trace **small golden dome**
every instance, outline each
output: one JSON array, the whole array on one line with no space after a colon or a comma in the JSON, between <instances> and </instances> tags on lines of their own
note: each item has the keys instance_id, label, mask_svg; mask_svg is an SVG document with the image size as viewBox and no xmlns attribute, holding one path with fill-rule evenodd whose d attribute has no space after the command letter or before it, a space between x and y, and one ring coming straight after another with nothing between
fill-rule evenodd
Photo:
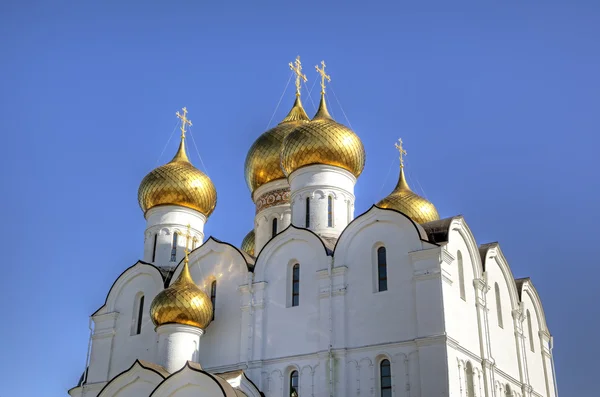
<instances>
[{"instance_id":1,"label":"small golden dome","mask_svg":"<svg viewBox=\"0 0 600 397\"><path fill-rule=\"evenodd\" d=\"M253 144L249 150L245 162L245 176L246 182L252 193L258 188L263 185L274 180L285 178L280 166L280 155L282 142L287 135L297 127L309 121L310 120L302 106L299 94L297 95L293 107L285 118L278 125L262 134Z\"/></svg>"},{"instance_id":2,"label":"small golden dome","mask_svg":"<svg viewBox=\"0 0 600 397\"><path fill-rule=\"evenodd\" d=\"M286 176L290 174L301 167L316 164L325 164L339 167L351 172L356 178L362 173L366 157L363 145L359 137L349 128L336 122L329 114L325 101L326 96L322 95L320 105L316 115L309 123L304 123L295 129L285 137L281 152L281 167Z\"/></svg>"},{"instance_id":3,"label":"small golden dome","mask_svg":"<svg viewBox=\"0 0 600 397\"><path fill-rule=\"evenodd\" d=\"M406 181L403 167L401 167L399 179L395 189L386 197L377 203L377 206L381 208L389 208L399 211L408 216L417 223L420 224L440 219L438 212L434 205L429 201L413 192L408 185Z\"/></svg>"},{"instance_id":4,"label":"small golden dome","mask_svg":"<svg viewBox=\"0 0 600 397\"><path fill-rule=\"evenodd\" d=\"M255 256L255 232L253 228L244 238L241 245L241 249L251 256Z\"/></svg>"},{"instance_id":5,"label":"small golden dome","mask_svg":"<svg viewBox=\"0 0 600 397\"><path fill-rule=\"evenodd\" d=\"M187 156L185 146L185 140L182 138L178 151L170 162L151 171L141 182L138 192L138 199L140 206L144 213L155 206L164 205L177 205L197 210L207 217L215 210L217 199L216 190L210 178L191 164Z\"/></svg>"},{"instance_id":6,"label":"small golden dome","mask_svg":"<svg viewBox=\"0 0 600 397\"><path fill-rule=\"evenodd\" d=\"M204 330L211 323L213 310L212 304L210 299L192 280L186 258L184 262L184 266L177 280L170 286L159 293L154 299L151 304L150 313L152 321L156 327L166 324L178 324L194 326Z\"/></svg>"}]
</instances>

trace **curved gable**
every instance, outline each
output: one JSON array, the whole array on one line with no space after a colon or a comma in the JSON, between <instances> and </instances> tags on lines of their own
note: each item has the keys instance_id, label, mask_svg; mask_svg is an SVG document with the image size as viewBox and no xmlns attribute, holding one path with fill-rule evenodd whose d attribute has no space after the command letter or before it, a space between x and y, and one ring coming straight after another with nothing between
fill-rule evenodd
<instances>
[{"instance_id":1,"label":"curved gable","mask_svg":"<svg viewBox=\"0 0 600 397\"><path fill-rule=\"evenodd\" d=\"M174 373L158 385L150 395L152 397L173 397L193 395L199 397L235 397L236 394L233 388L225 381L201 369L199 365L188 361L182 369Z\"/></svg>"},{"instance_id":2,"label":"curved gable","mask_svg":"<svg viewBox=\"0 0 600 397\"><path fill-rule=\"evenodd\" d=\"M245 276L250 271L249 267L255 265L249 261L250 257L246 257L239 249L232 245L216 239L211 236L202 245L190 252L189 256L190 273L194 274L194 268L198 266L197 264L209 255L214 254L225 257L228 256L233 260L232 264L236 267L234 271ZM175 281L181 271L183 263L183 258L174 270L173 273L168 282L169 285Z\"/></svg>"},{"instance_id":3,"label":"curved gable","mask_svg":"<svg viewBox=\"0 0 600 397\"><path fill-rule=\"evenodd\" d=\"M158 268L152 264L141 261L138 261L137 263L128 268L120 274L111 287L105 299L105 303L98 310L91 315L94 316L109 313L114 311L117 298L128 283L129 284L134 278L146 275L154 279L158 291L162 290L165 286L165 278Z\"/></svg>"},{"instance_id":4,"label":"curved gable","mask_svg":"<svg viewBox=\"0 0 600 397\"><path fill-rule=\"evenodd\" d=\"M269 240L263 248L256 259L256 262L254 270L256 280L265 280L265 271L271 257L283 247L295 241L302 241L306 243L314 249L315 253L320 251L322 248L323 256L327 256L330 252L322 239L309 229L299 228L291 224L287 228Z\"/></svg>"},{"instance_id":5,"label":"curved gable","mask_svg":"<svg viewBox=\"0 0 600 397\"><path fill-rule=\"evenodd\" d=\"M457 234L465 244L472 264L474 276L475 279L481 278L483 274L483 268L479 251L476 241L472 232L462 216L453 218L449 225L448 242L452 242L452 240Z\"/></svg>"},{"instance_id":6,"label":"curved gable","mask_svg":"<svg viewBox=\"0 0 600 397\"><path fill-rule=\"evenodd\" d=\"M104 387L97 396L100 397L128 397L134 395L140 395L138 396L148 395L163 381L168 374L162 367L149 363L138 360L137 359L130 368L117 375L108 383Z\"/></svg>"},{"instance_id":7,"label":"curved gable","mask_svg":"<svg viewBox=\"0 0 600 397\"><path fill-rule=\"evenodd\" d=\"M526 279L518 279L520 285L519 294L522 302L524 297L526 296L530 299L534 309L538 323L539 329L548 334L549 336L549 330L547 326L546 319L541 300L538 293L530 279L526 277Z\"/></svg>"},{"instance_id":8,"label":"curved gable","mask_svg":"<svg viewBox=\"0 0 600 397\"><path fill-rule=\"evenodd\" d=\"M334 248L334 256L338 258L348 251L348 248L358 234L367 227L377 222L384 222L397 224L401 227L405 227L411 224L415 232L415 239L424 242L429 243L426 231L422 226L415 223L411 218L399 211L387 208L380 208L373 204L369 210L355 218L343 231L339 237ZM343 259L341 263L345 263ZM438 244L433 243L434 246Z\"/></svg>"},{"instance_id":9,"label":"curved gable","mask_svg":"<svg viewBox=\"0 0 600 397\"><path fill-rule=\"evenodd\" d=\"M480 251L483 270L488 271L490 266L496 265L501 271L505 285L508 289L511 301L511 306L513 310L518 308L519 304L519 296L513 274L507 261L502 252L498 243L492 243L488 244L485 244L480 247Z\"/></svg>"}]
</instances>

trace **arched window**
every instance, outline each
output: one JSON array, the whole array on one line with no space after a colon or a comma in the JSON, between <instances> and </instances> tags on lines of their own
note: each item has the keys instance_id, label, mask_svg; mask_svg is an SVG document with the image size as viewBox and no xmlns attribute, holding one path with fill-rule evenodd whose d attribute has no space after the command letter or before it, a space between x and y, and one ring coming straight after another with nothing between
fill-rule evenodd
<instances>
[{"instance_id":1,"label":"arched window","mask_svg":"<svg viewBox=\"0 0 600 397\"><path fill-rule=\"evenodd\" d=\"M143 325L144 303L144 296L145 295L141 294L136 297L136 299L134 303L133 318L132 335L136 335L141 333L142 323Z\"/></svg>"},{"instance_id":2,"label":"arched window","mask_svg":"<svg viewBox=\"0 0 600 397\"><path fill-rule=\"evenodd\" d=\"M152 262L156 261L155 260L156 252L157 242L157 238L158 234L154 234L153 250L152 257Z\"/></svg>"},{"instance_id":3,"label":"arched window","mask_svg":"<svg viewBox=\"0 0 600 397\"><path fill-rule=\"evenodd\" d=\"M295 370L291 372L290 377L290 387L289 385L290 393L290 397L296 397L299 395L298 392L298 388L299 384L298 379L298 371Z\"/></svg>"},{"instance_id":4,"label":"arched window","mask_svg":"<svg viewBox=\"0 0 600 397\"><path fill-rule=\"evenodd\" d=\"M175 262L176 261L177 249L178 233L176 232L173 233L172 248L171 253L171 257L170 261L173 262Z\"/></svg>"},{"instance_id":5,"label":"arched window","mask_svg":"<svg viewBox=\"0 0 600 397\"><path fill-rule=\"evenodd\" d=\"M458 272L459 280L460 296L462 299L466 301L465 288L464 274L463 263L462 255L460 251L459 250L457 254Z\"/></svg>"},{"instance_id":6,"label":"arched window","mask_svg":"<svg viewBox=\"0 0 600 397\"><path fill-rule=\"evenodd\" d=\"M501 307L500 292L498 283L495 283L495 293L496 305L498 322L498 326L503 329L502 309Z\"/></svg>"},{"instance_id":7,"label":"arched window","mask_svg":"<svg viewBox=\"0 0 600 397\"><path fill-rule=\"evenodd\" d=\"M381 397L391 397L392 395L391 369L390 364L390 360L385 359L380 362L380 379Z\"/></svg>"},{"instance_id":8,"label":"arched window","mask_svg":"<svg viewBox=\"0 0 600 397\"><path fill-rule=\"evenodd\" d=\"M299 288L300 278L299 274L300 270L298 262L293 266L292 271L292 306L299 306Z\"/></svg>"},{"instance_id":9,"label":"arched window","mask_svg":"<svg viewBox=\"0 0 600 397\"><path fill-rule=\"evenodd\" d=\"M470 362L467 362L465 372L466 370L467 391L467 397L474 397L475 395L474 378L474 373L472 365Z\"/></svg>"},{"instance_id":10,"label":"arched window","mask_svg":"<svg viewBox=\"0 0 600 397\"><path fill-rule=\"evenodd\" d=\"M306 200L306 206L305 223L305 227L308 228L310 227L310 197L307 197Z\"/></svg>"},{"instance_id":11,"label":"arched window","mask_svg":"<svg viewBox=\"0 0 600 397\"><path fill-rule=\"evenodd\" d=\"M534 343L533 334L532 323L530 313L528 309L526 313L528 330L529 335L530 349L533 353L534 351Z\"/></svg>"},{"instance_id":12,"label":"arched window","mask_svg":"<svg viewBox=\"0 0 600 397\"><path fill-rule=\"evenodd\" d=\"M507 397L511 397L512 395L512 394L511 390L510 385L506 384L505 389L505 394Z\"/></svg>"},{"instance_id":13,"label":"arched window","mask_svg":"<svg viewBox=\"0 0 600 397\"><path fill-rule=\"evenodd\" d=\"M328 196L328 220L328 227L333 227L333 198L330 194L330 196Z\"/></svg>"},{"instance_id":14,"label":"arched window","mask_svg":"<svg viewBox=\"0 0 600 397\"><path fill-rule=\"evenodd\" d=\"M386 247L379 247L377 250L377 254L378 286L378 290L379 292L387 290L387 268Z\"/></svg>"},{"instance_id":15,"label":"arched window","mask_svg":"<svg viewBox=\"0 0 600 397\"><path fill-rule=\"evenodd\" d=\"M210 297L212 305L212 320L216 319L215 318L216 298L216 293L217 283L215 279L213 282L212 280L211 286Z\"/></svg>"},{"instance_id":16,"label":"arched window","mask_svg":"<svg viewBox=\"0 0 600 397\"><path fill-rule=\"evenodd\" d=\"M278 231L277 219L275 216L272 221L272 237L275 237L277 235Z\"/></svg>"}]
</instances>

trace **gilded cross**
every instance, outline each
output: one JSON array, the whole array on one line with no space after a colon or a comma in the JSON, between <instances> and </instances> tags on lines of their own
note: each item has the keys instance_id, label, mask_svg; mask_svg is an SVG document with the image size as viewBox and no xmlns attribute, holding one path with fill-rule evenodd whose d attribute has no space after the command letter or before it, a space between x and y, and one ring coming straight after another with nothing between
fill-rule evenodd
<instances>
[{"instance_id":1,"label":"gilded cross","mask_svg":"<svg viewBox=\"0 0 600 397\"><path fill-rule=\"evenodd\" d=\"M401 168L404 168L404 163L403 156L407 155L407 153L403 146L403 142L401 138L399 139L398 140L399 144L395 142L395 146L397 150L398 148L399 154L400 164Z\"/></svg>"},{"instance_id":2,"label":"gilded cross","mask_svg":"<svg viewBox=\"0 0 600 397\"><path fill-rule=\"evenodd\" d=\"M192 126L192 124L191 120L187 119L187 112L188 112L186 107L182 107L183 114L180 114L178 110L175 115L182 121L182 124L180 128L181 132L181 138L184 139L185 137L186 130L185 129L186 125L191 126Z\"/></svg>"},{"instance_id":3,"label":"gilded cross","mask_svg":"<svg viewBox=\"0 0 600 397\"><path fill-rule=\"evenodd\" d=\"M325 81L326 79L329 83L331 80L330 76L325 73L325 68L326 66L324 61L320 61L322 66L320 69L318 65L315 66L316 70L321 76L321 87L322 89L321 94L325 94Z\"/></svg>"},{"instance_id":4,"label":"gilded cross","mask_svg":"<svg viewBox=\"0 0 600 397\"><path fill-rule=\"evenodd\" d=\"M297 57L294 63L290 62L289 64L290 68L296 75L296 96L300 96L301 83L302 79L305 83L307 80L306 75L302 74L302 68L300 60L300 56L297 56Z\"/></svg>"}]
</instances>

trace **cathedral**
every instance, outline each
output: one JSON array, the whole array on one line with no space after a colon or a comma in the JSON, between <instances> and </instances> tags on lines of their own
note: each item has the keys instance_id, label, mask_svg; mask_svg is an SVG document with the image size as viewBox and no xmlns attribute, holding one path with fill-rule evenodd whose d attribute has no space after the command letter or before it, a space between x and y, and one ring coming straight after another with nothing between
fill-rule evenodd
<instances>
[{"instance_id":1,"label":"cathedral","mask_svg":"<svg viewBox=\"0 0 600 397\"><path fill-rule=\"evenodd\" d=\"M76 386L67 392L73 397L215 397L219 396L314 397L443 397L555 397L557 393L552 349L553 343L539 295L530 278L515 279L498 243L478 244L465 219L459 215L441 219L434 204L412 191L405 176L403 142L399 140L400 166L396 188L365 212L356 216L354 187L365 166L366 153L357 133L333 119L327 106L325 62L315 68L321 81L320 105L311 119L303 108L300 89L305 78L299 58L289 65L296 77L296 98L288 114L279 124L260 135L247 152L244 174L255 205L254 227L239 245L204 236L204 227L217 204L217 190L207 175L191 164L186 151L186 129L191 126L186 107L176 114L181 120L181 142L172 160L146 174L139 187L138 200L146 222L143 257L120 274L109 289L103 304L91 316L92 327L86 368Z\"/></svg>"}]
</instances>

